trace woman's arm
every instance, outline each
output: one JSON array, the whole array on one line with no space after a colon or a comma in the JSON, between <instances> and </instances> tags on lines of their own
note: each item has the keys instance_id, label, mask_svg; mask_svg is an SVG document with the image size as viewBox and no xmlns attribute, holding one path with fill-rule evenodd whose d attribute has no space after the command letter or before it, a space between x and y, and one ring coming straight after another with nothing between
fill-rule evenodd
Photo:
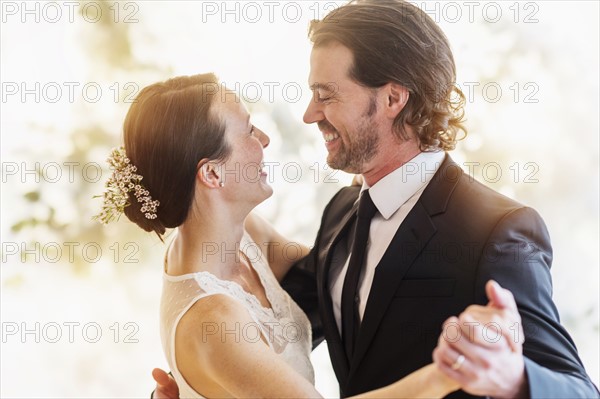
<instances>
[{"instance_id":1,"label":"woman's arm","mask_svg":"<svg viewBox=\"0 0 600 399\"><path fill-rule=\"evenodd\" d=\"M259 333L258 326L252 319L246 309L235 300L224 295L215 295L198 301L182 318L177 328L175 348L178 368L189 385L202 395L208 397L232 396L237 397L292 398L315 398L321 396L311 383L306 380L272 351ZM386 387L359 395L363 398L382 398L397 397L428 398L443 397L459 388L457 384L440 372L435 364L431 364L418 370L399 381Z\"/></svg>"},{"instance_id":2,"label":"woman's arm","mask_svg":"<svg viewBox=\"0 0 600 399\"><path fill-rule=\"evenodd\" d=\"M191 387L205 397L219 397L228 396L241 398L246 397L281 398L310 398L321 397L312 384L305 379L273 352L261 337L258 327L244 307L237 301L224 295L215 295L198 301L182 318L177 328L175 349L178 369Z\"/></svg>"},{"instance_id":3,"label":"woman's arm","mask_svg":"<svg viewBox=\"0 0 600 399\"><path fill-rule=\"evenodd\" d=\"M252 212L246 219L245 226L246 229L256 243L260 246L263 253L267 258L270 267L278 281L281 282L293 264L308 254L310 250L307 246L290 240L281 235L269 222Z\"/></svg>"},{"instance_id":4,"label":"woman's arm","mask_svg":"<svg viewBox=\"0 0 600 399\"><path fill-rule=\"evenodd\" d=\"M460 388L459 384L444 375L435 364L429 364L388 386L353 397L356 398L390 398L394 397L401 398L442 398L455 391Z\"/></svg>"}]
</instances>

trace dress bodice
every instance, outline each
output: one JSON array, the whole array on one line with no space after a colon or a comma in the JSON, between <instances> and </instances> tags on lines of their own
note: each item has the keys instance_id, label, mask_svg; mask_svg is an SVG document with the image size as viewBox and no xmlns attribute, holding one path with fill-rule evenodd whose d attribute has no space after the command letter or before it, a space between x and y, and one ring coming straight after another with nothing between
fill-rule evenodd
<instances>
[{"instance_id":1,"label":"dress bodice","mask_svg":"<svg viewBox=\"0 0 600 399\"><path fill-rule=\"evenodd\" d=\"M240 249L250 262L260 279L272 308L264 308L256 296L246 291L237 282L220 279L208 272L204 271L178 276L163 275L163 288L160 314L161 338L165 354L173 375L179 387L181 398L201 398L202 396L191 388L178 370L175 353L175 332L178 324L182 317L197 301L209 296L219 294L226 295L238 301L247 311L258 327L262 336L276 355L280 357L306 379L314 384L314 371L309 357L312 345L311 328L309 320L299 307L281 287L272 272L264 255L257 244L253 242L246 231L240 244ZM249 339L256 339L257 333L243 329L235 333L247 334Z\"/></svg>"}]
</instances>

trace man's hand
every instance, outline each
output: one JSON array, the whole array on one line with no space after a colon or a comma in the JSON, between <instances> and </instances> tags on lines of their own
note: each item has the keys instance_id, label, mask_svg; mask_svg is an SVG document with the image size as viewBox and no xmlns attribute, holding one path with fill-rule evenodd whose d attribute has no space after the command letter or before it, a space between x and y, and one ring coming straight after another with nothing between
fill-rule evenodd
<instances>
[{"instance_id":1,"label":"man's hand","mask_svg":"<svg viewBox=\"0 0 600 399\"><path fill-rule=\"evenodd\" d=\"M527 397L527 383L522 352L522 346L524 339L520 316L513 295L493 281L489 281L485 287L489 302L487 306L469 306L458 318L452 317L446 321L433 356L435 362L443 373L460 383L463 390L474 395L501 398Z\"/></svg>"},{"instance_id":2,"label":"man's hand","mask_svg":"<svg viewBox=\"0 0 600 399\"><path fill-rule=\"evenodd\" d=\"M179 399L179 390L177 385L175 381L171 376L161 369L156 368L152 371L152 375L157 384L155 390L153 394L153 399Z\"/></svg>"}]
</instances>

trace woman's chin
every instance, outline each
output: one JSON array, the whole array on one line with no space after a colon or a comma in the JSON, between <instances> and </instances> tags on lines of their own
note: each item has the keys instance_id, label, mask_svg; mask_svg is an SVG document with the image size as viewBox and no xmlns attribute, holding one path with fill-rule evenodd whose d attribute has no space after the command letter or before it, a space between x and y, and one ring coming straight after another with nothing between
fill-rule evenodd
<instances>
[{"instance_id":1,"label":"woman's chin","mask_svg":"<svg viewBox=\"0 0 600 399\"><path fill-rule=\"evenodd\" d=\"M266 196L264 200L263 201L269 198L273 195L274 191L272 187L269 185L265 183L265 192Z\"/></svg>"},{"instance_id":2,"label":"woman's chin","mask_svg":"<svg viewBox=\"0 0 600 399\"><path fill-rule=\"evenodd\" d=\"M273 188L269 185L265 183L261 184L260 196L257 196L256 199L254 206L257 206L265 201L273 195Z\"/></svg>"}]
</instances>

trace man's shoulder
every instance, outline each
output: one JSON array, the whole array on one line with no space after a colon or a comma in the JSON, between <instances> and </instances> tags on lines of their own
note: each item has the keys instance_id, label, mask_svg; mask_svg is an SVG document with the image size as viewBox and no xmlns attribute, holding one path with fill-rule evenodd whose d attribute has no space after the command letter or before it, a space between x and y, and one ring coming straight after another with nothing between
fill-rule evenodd
<instances>
[{"instance_id":1,"label":"man's shoulder","mask_svg":"<svg viewBox=\"0 0 600 399\"><path fill-rule=\"evenodd\" d=\"M493 204L494 206L509 209L523 208L525 205L516 200L505 195L486 185L475 178L465 173L458 182L457 189L458 193L464 195L464 200L476 205L484 206Z\"/></svg>"},{"instance_id":2,"label":"man's shoulder","mask_svg":"<svg viewBox=\"0 0 600 399\"><path fill-rule=\"evenodd\" d=\"M429 192L429 204L433 207L441 207L444 201L448 206L450 203L474 210L489 210L490 207L500 210L509 211L516 209L525 207L525 205L503 194L484 184L466 172L448 156L431 181L425 192Z\"/></svg>"},{"instance_id":3,"label":"man's shoulder","mask_svg":"<svg viewBox=\"0 0 600 399\"><path fill-rule=\"evenodd\" d=\"M531 220L525 216L541 219L540 215L531 208L487 186L468 174L448 157L445 162L430 182L420 199L430 216L440 215L442 217L450 217L456 222L452 225L467 225L473 228L490 229L509 215L516 215L518 220Z\"/></svg>"},{"instance_id":4,"label":"man's shoulder","mask_svg":"<svg viewBox=\"0 0 600 399\"><path fill-rule=\"evenodd\" d=\"M487 236L493 231L499 228L507 229L527 228L548 234L543 217L533 208L507 196L480 182L471 176L464 174L457 182L456 186L448 202L442 217L450 217L461 234L466 233L465 226L469 232L478 235Z\"/></svg>"}]
</instances>

